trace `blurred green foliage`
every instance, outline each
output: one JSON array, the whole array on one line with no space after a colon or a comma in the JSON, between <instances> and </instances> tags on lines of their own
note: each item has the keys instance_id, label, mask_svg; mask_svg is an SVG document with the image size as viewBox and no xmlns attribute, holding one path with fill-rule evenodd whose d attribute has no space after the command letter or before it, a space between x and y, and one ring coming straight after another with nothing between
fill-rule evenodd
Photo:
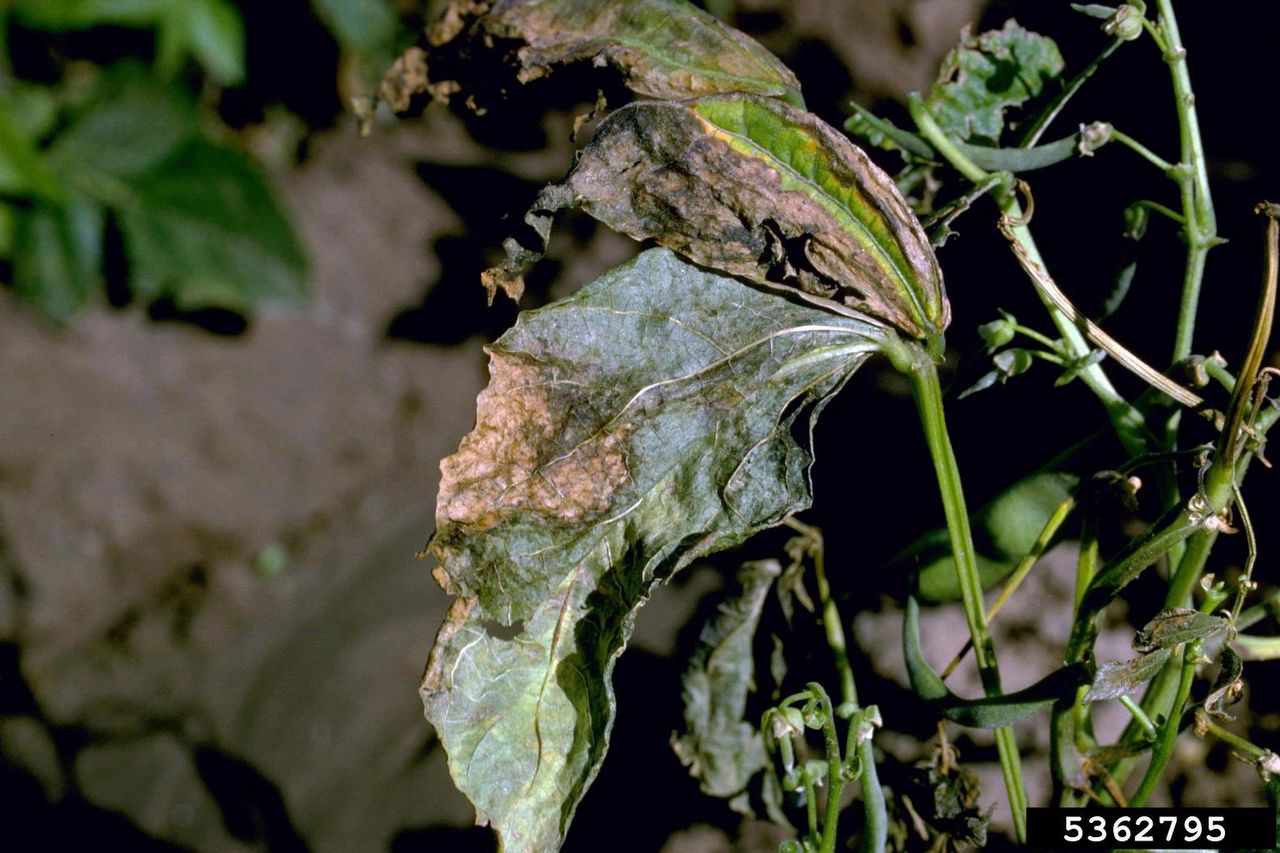
<instances>
[{"instance_id":1,"label":"blurred green foliage","mask_svg":"<svg viewBox=\"0 0 1280 853\"><path fill-rule=\"evenodd\" d=\"M253 83L246 80L246 32L239 8L228 0L18 0L0 11L0 257L6 263L14 293L49 319L63 324L104 291L104 235L116 228L123 251L129 292L140 301L169 300L181 311L216 308L247 312L267 301L299 298L305 293L307 262L297 236L258 166L212 107L221 89ZM21 78L9 62L10 39L89 32L89 38L117 39L121 28L143 31L138 52L100 65L78 59L61 67L57 80ZM391 0L313 0L315 14L326 24L346 54L362 58L390 56L402 29Z\"/></svg>"}]
</instances>

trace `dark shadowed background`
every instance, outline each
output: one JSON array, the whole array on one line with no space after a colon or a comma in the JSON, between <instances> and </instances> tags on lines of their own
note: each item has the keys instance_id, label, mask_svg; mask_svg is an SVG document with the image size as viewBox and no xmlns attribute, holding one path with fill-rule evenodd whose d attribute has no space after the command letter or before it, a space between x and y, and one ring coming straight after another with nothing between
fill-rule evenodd
<instances>
[{"instance_id":1,"label":"dark shadowed background","mask_svg":"<svg viewBox=\"0 0 1280 853\"><path fill-rule=\"evenodd\" d=\"M510 303L487 308L477 279L542 184L561 176L572 160L571 127L609 76L586 68L527 87L481 117L435 104L400 122L384 117L362 138L347 104L369 93L396 53L413 42L424 15L416 0L155 0L132 12L94 12L95 4L17 0L0 10L6 49L0 74L0 350L0 762L5 820L0 836L27 850L122 842L137 850L493 850L451 782L415 690L447 601L414 554L431 533L439 464L471 426L486 368L481 348L514 320ZM854 620L859 690L885 714L886 784L926 750L934 729L904 686L895 578L880 569L917 534L942 522L930 465L904 381L885 366L867 367L826 411L817 436L816 507L805 518L826 530L828 566ZM635 641L616 669L619 712L608 760L579 813L566 850L715 851L776 849L777 838L701 795L667 745L680 720L681 663L740 553L690 570L644 609ZM904 123L903 95L925 87L964 26L995 27L1009 17L1060 42L1070 73L1102 46L1095 23L1054 0L742 0L710 4L795 69L811 109L838 126L852 98ZM1249 330L1262 260L1255 201L1280 198L1280 164L1270 126L1280 68L1275 4L1179 3L1225 246L1211 253L1196 349L1239 362ZM1139 196L1175 202L1172 184L1114 145L1036 177L1036 234L1060 284L1088 313L1099 310L1125 250L1121 209ZM1040 369L948 408L973 506L1103 424L1100 408L1079 382L1058 390ZM939 254L954 312L946 379L963 387L984 370L975 329L1003 308L1044 329L1043 311L980 202ZM1059 132L1106 119L1173 160L1178 139L1166 68L1146 40L1120 50L1059 121ZM1049 556L998 624L1007 684L1019 688L1055 666L1070 620L1070 542ZM1138 278L1108 330L1159 365L1172 345L1183 248L1159 222L1141 245ZM566 218L531 281L526 308L571 292L637 250L582 216ZM1257 778L1222 747L1187 737L1158 801L1207 805L1260 803ZM1275 583L1277 475L1257 469L1246 492L1258 532L1262 582ZM1260 745L1280 746L1280 693L1251 688L1237 722ZM991 801L1000 790L990 738L952 733ZM1048 786L1043 718L1021 727L1035 804ZM960 610L940 607L927 621L932 656L944 660L965 630ZM1215 551L1213 571L1237 568L1245 552L1238 536ZM1131 619L1142 624L1158 589L1134 586ZM1126 657L1129 635L1117 610L1108 648ZM766 533L746 553L775 555L784 537ZM1246 680L1263 685L1273 663L1252 663ZM896 155L872 154L892 171ZM116 109L120 92L142 92Z\"/></svg>"}]
</instances>

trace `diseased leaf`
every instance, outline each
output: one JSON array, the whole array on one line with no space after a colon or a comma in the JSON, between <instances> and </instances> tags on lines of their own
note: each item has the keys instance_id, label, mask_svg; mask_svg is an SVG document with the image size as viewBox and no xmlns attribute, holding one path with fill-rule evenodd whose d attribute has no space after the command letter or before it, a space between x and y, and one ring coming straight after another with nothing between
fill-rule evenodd
<instances>
[{"instance_id":1,"label":"diseased leaf","mask_svg":"<svg viewBox=\"0 0 1280 853\"><path fill-rule=\"evenodd\" d=\"M743 795L752 777L767 765L763 739L756 725L744 720L748 696L753 688L754 672L753 640L768 592L783 570L776 559L744 563L738 574L739 587L732 598L721 605L715 617L703 627L697 648L683 676L685 733L671 743L680 760L699 781L702 792L721 798L736 798ZM750 812L745 803L730 801L735 810Z\"/></svg>"},{"instance_id":2,"label":"diseased leaf","mask_svg":"<svg viewBox=\"0 0 1280 853\"><path fill-rule=\"evenodd\" d=\"M948 53L941 66L938 78L925 100L926 107L947 135L962 140L996 145L1005 126L1006 108L1020 106L1041 93L1047 85L1061 75L1065 63L1056 44L1051 38L1028 31L1010 18L1002 28L973 36L966 32L962 37L961 44Z\"/></svg>"},{"instance_id":3,"label":"diseased leaf","mask_svg":"<svg viewBox=\"0 0 1280 853\"><path fill-rule=\"evenodd\" d=\"M1244 682L1242 678L1243 662L1241 657L1228 643L1223 649L1221 656L1221 669L1204 703L1204 709L1210 715L1226 719L1234 719L1225 709L1225 705L1237 703L1244 695Z\"/></svg>"},{"instance_id":4,"label":"diseased leaf","mask_svg":"<svg viewBox=\"0 0 1280 853\"><path fill-rule=\"evenodd\" d=\"M1183 643L1207 639L1225 631L1229 623L1226 618L1202 613L1192 609L1170 608L1161 612L1138 632L1133 642L1134 648L1140 651L1151 651L1155 649L1168 649Z\"/></svg>"},{"instance_id":5,"label":"diseased leaf","mask_svg":"<svg viewBox=\"0 0 1280 853\"><path fill-rule=\"evenodd\" d=\"M1150 680L1158 674L1171 653L1169 649L1163 647L1128 661L1106 661L1099 666L1089 690L1082 701L1087 703L1120 697L1126 695L1134 695L1146 681Z\"/></svg>"},{"instance_id":6,"label":"diseased leaf","mask_svg":"<svg viewBox=\"0 0 1280 853\"><path fill-rule=\"evenodd\" d=\"M930 758L917 762L911 771L903 795L911 801L915 816L936 833L952 840L954 844L943 846L935 842L931 848L947 850L963 845L981 848L986 846L988 824L995 807L991 805L984 814L980 805L980 781L976 774L959 764L957 750L943 739Z\"/></svg>"},{"instance_id":7,"label":"diseased leaf","mask_svg":"<svg viewBox=\"0 0 1280 853\"><path fill-rule=\"evenodd\" d=\"M644 97L682 99L726 92L745 92L783 98L799 106L803 104L797 79L779 59L754 41L686 0L498 0L494 2L454 0L428 34L429 43L438 48L463 37L467 40L511 39L523 43L516 54L521 66L519 78L523 83L546 75L556 66L585 60L617 67L629 88Z\"/></svg>"},{"instance_id":8,"label":"diseased leaf","mask_svg":"<svg viewBox=\"0 0 1280 853\"><path fill-rule=\"evenodd\" d=\"M776 100L736 94L685 102L641 102L619 110L603 122L565 181L545 189L525 219L545 242L554 211L579 207L613 228L637 239L653 239L701 264L761 283L786 288L841 314L870 316L939 346L950 315L938 265L926 236L889 177L842 135L812 115ZM491 296L499 286L516 299L523 289L522 272L541 255L542 247L529 248L508 240L509 263L484 275Z\"/></svg>"},{"instance_id":9,"label":"diseased leaf","mask_svg":"<svg viewBox=\"0 0 1280 853\"><path fill-rule=\"evenodd\" d=\"M754 290L741 282L696 268L664 250L650 250L558 303L526 315L491 348L491 383L478 400L477 426L443 464L436 531L429 550L441 563L434 574L445 589L459 597L433 648L422 688L425 710L447 751L454 780L476 806L479 821L493 823L508 851L556 850L603 757L613 717L612 668L632 630L634 613L653 587L699 556L734 545L810 504L809 453L795 435L877 345L880 329ZM791 370L788 362L823 344L860 342L860 350Z\"/></svg>"}]
</instances>

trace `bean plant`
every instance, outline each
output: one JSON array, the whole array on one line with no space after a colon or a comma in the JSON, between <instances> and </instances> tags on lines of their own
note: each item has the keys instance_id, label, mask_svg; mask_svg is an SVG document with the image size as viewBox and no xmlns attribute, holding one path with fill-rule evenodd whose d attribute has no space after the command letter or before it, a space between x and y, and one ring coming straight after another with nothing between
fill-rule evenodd
<instances>
[{"instance_id":1,"label":"bean plant","mask_svg":"<svg viewBox=\"0 0 1280 853\"><path fill-rule=\"evenodd\" d=\"M1219 237L1188 66L1172 0L1074 7L1102 27L1097 58L1069 75L1056 43L1015 23L960 39L929 91L909 97L910 128L858 108L841 131L808 110L796 76L760 45L685 0L455 0L383 82L382 99L401 110L418 97L475 99L494 85L477 68L496 57L526 83L579 61L612 68L634 97L600 118L564 179L543 189L483 282L490 295L521 299L526 272L543 256L557 212L575 209L650 247L568 297L526 314L490 348L490 385L479 395L476 427L443 463L435 532L427 547L438 583L456 599L432 650L420 692L457 784L509 851L557 850L604 759L616 708L610 678L647 597L687 565L779 525L795 533L779 558L745 562L684 675L685 726L672 745L706 793L794 829L783 851L879 850L984 843L987 817L977 785L943 735L924 771L932 802L887 793L878 776L876 697L859 692L819 533L796 517L811 505L811 430L827 403L868 359L883 358L909 380L946 520L944 558L919 570L905 604L902 640L910 688L939 723L993 730L1015 837L1025 840L1028 797L1013 723L1037 715L1052 731L1052 804L1142 806L1159 786L1180 735L1224 739L1275 795L1278 757L1222 725L1242 691L1243 660L1277 655L1275 641L1244 632L1273 613L1275 598L1256 599L1254 538L1240 486L1279 413L1267 394L1266 351L1278 277L1277 206L1261 202L1263 281L1252 325L1242 303L1239 326L1249 345L1233 374L1222 357L1197 355L1194 331L1207 258ZM935 252L959 216L995 227L1045 309L1039 323L1005 314L979 329L993 367L968 392L974 394L1044 361L1094 394L1120 450L1105 470L1083 470L1084 446L1072 449L971 516L938 376L951 310ZM1173 346L1167 358L1140 357L1078 309L1040 255L1035 230L1033 172L1117 146L1169 179L1169 199L1136 199L1123 216L1135 240L1147 227L1176 229L1187 251ZM990 622L1049 546L1067 534L1078 540L1072 624L1059 668L1022 691L1005 691ZM1104 120L1053 136L1055 119L1108 57L1123 47L1167 65L1180 137L1171 160ZM777 693L760 716L754 655L762 610L775 593L795 620L812 611L827 641L828 675ZM1101 614L1133 581L1159 564L1165 605L1136 635L1132 660L1096 660ZM960 600L970 641L940 675L921 654L920 605ZM1101 492L1130 500L1142 482L1165 512L1118 550L1100 542ZM1250 546L1244 568L1224 580L1205 571L1216 541L1240 530ZM1132 722L1113 743L1095 738L1092 714L1102 701L1123 702ZM983 695L959 697L944 681L965 654L975 658ZM1186 443L1186 416L1209 418L1218 438L1205 446ZM1002 543L998 560L975 548L974 522ZM902 162L891 178L852 139ZM1125 395L1112 380L1122 370L1141 379L1142 394ZM1196 676L1212 663L1216 681L1200 686ZM786 685L786 650L772 667Z\"/></svg>"}]
</instances>

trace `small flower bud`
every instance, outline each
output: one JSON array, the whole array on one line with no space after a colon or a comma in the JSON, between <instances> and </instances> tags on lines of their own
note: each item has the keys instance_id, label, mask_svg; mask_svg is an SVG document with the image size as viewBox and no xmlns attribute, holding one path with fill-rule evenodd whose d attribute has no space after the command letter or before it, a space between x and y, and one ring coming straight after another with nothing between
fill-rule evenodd
<instances>
[{"instance_id":1,"label":"small flower bud","mask_svg":"<svg viewBox=\"0 0 1280 853\"><path fill-rule=\"evenodd\" d=\"M1122 40L1131 41L1140 37L1143 30L1143 14L1135 7L1129 4L1122 4L1103 27L1104 32Z\"/></svg>"},{"instance_id":2,"label":"small flower bud","mask_svg":"<svg viewBox=\"0 0 1280 853\"><path fill-rule=\"evenodd\" d=\"M1081 156L1090 157L1099 148L1111 141L1113 127L1108 122L1095 122L1088 125L1080 124L1079 129L1079 141L1077 145L1077 149Z\"/></svg>"}]
</instances>

